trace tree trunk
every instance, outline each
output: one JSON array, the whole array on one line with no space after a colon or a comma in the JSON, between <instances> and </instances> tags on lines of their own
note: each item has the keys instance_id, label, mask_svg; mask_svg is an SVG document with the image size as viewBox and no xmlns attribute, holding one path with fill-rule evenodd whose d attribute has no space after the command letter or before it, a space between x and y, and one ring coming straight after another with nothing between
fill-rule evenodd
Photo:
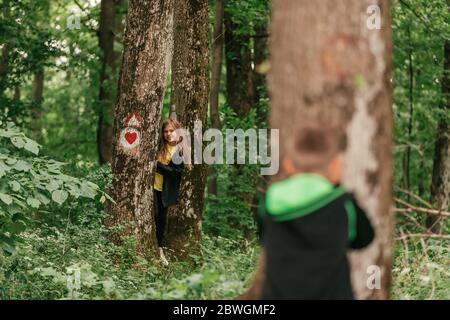
<instances>
[{"instance_id":1,"label":"tree trunk","mask_svg":"<svg viewBox=\"0 0 450 320\"><path fill-rule=\"evenodd\" d=\"M113 86L115 75L115 63L114 42L115 36L114 32L115 24L115 0L101 0L100 23L98 36L99 38L99 45L101 49L101 65L99 99L99 116L97 132L97 146L99 157L99 163L104 164L107 162L111 162L112 156L113 119L114 109L114 102L115 96Z\"/></svg>"},{"instance_id":2,"label":"tree trunk","mask_svg":"<svg viewBox=\"0 0 450 320\"><path fill-rule=\"evenodd\" d=\"M43 98L44 80L44 72L43 68L39 69L34 75L32 87L32 111L33 121L32 126L35 138L39 140L40 136L39 131L40 133L40 127L38 122L42 115L42 102Z\"/></svg>"},{"instance_id":3,"label":"tree trunk","mask_svg":"<svg viewBox=\"0 0 450 320\"><path fill-rule=\"evenodd\" d=\"M232 22L232 18L226 9L224 14L225 28L225 55L227 75L226 78L227 103L241 119L245 117L249 114L251 108L254 103L253 73L251 64L252 58L250 40L249 35L238 35L235 33L237 25Z\"/></svg>"},{"instance_id":4,"label":"tree trunk","mask_svg":"<svg viewBox=\"0 0 450 320\"><path fill-rule=\"evenodd\" d=\"M219 112L219 104L220 82L222 66L223 38L223 19L224 11L223 0L216 0L215 9L215 20L212 44L212 49L213 53L212 57L210 101L210 114L212 125L212 127L220 130L221 126ZM211 194L217 195L217 179L213 167L209 167L209 171L211 178L208 185L208 192Z\"/></svg>"},{"instance_id":5,"label":"tree trunk","mask_svg":"<svg viewBox=\"0 0 450 320\"><path fill-rule=\"evenodd\" d=\"M21 95L21 90L19 86L15 86L14 90L14 94L13 99L16 101L20 101Z\"/></svg>"},{"instance_id":6,"label":"tree trunk","mask_svg":"<svg viewBox=\"0 0 450 320\"><path fill-rule=\"evenodd\" d=\"M448 113L450 109L450 43L447 39L445 43L444 56L444 73L442 83L442 92L445 98L444 104L442 107L442 113L439 118L437 132L436 136L435 151L433 167L431 190L431 200L433 204L436 204L438 209L444 211L448 211L449 204L450 184L450 128L448 116ZM443 217L429 216L427 220L427 227L437 233L441 232Z\"/></svg>"},{"instance_id":7,"label":"tree trunk","mask_svg":"<svg viewBox=\"0 0 450 320\"><path fill-rule=\"evenodd\" d=\"M172 101L176 104L179 118L182 124L191 134L192 141L195 122L201 122L204 129L206 126L209 86L208 65L208 0L187 1L181 0L176 0L174 19L174 54L172 68ZM173 250L171 255L182 260L189 260L191 255L199 252L199 242L201 235L201 226L206 178L206 164L197 164L193 161L193 170L185 170L181 182L178 204L169 210L167 240L169 248Z\"/></svg>"},{"instance_id":8,"label":"tree trunk","mask_svg":"<svg viewBox=\"0 0 450 320\"><path fill-rule=\"evenodd\" d=\"M268 56L267 54L268 48L267 26L268 25L265 24L255 27L254 48L254 53L253 58L255 69L253 73L253 81L255 98L255 102L259 102L260 99L266 97L265 91L264 89L266 85L266 75L260 71L258 71L258 67L263 65L263 63L267 60ZM260 108L258 108L257 111L258 121L261 122L268 123L268 113Z\"/></svg>"},{"instance_id":9,"label":"tree trunk","mask_svg":"<svg viewBox=\"0 0 450 320\"><path fill-rule=\"evenodd\" d=\"M153 182L159 135L159 123L168 73L172 54L173 10L173 1L169 0L129 1L129 9L124 44L124 51L118 91L118 99L115 110L112 170L116 178L110 192L117 204L108 203L107 209L109 214L106 223L110 228L125 224L124 230L111 235L113 241L120 243L120 235L134 235L138 241L138 252L143 253L148 257L156 253L156 241L153 210Z\"/></svg>"},{"instance_id":10,"label":"tree trunk","mask_svg":"<svg viewBox=\"0 0 450 320\"><path fill-rule=\"evenodd\" d=\"M409 26L408 30L410 41L408 70L409 82L409 115L407 131L407 145L403 161L404 182L404 186L406 190L410 190L411 185L410 176L411 149L412 139L413 120L414 114L414 98L413 94L414 86L414 80L413 57L412 46L411 31ZM408 202L410 201L410 197L411 196L407 195Z\"/></svg>"},{"instance_id":11,"label":"tree trunk","mask_svg":"<svg viewBox=\"0 0 450 320\"><path fill-rule=\"evenodd\" d=\"M1 54L0 67L0 97L2 97L6 88L7 88L7 77L9 61L9 44L4 44L2 48Z\"/></svg>"},{"instance_id":12,"label":"tree trunk","mask_svg":"<svg viewBox=\"0 0 450 320\"><path fill-rule=\"evenodd\" d=\"M390 82L391 60L391 39L388 1L350 0L339 2L331 0L314 1L274 0L270 50L271 68L268 79L272 101L271 128L280 128L280 160L294 151L286 147L294 132L296 125L300 122L314 122L346 131L348 143L345 153L346 171L343 183L350 190L356 193L357 198L368 214L376 229L376 238L367 250L350 253L354 292L357 298L389 298L393 216L391 209L392 185L392 119ZM382 26L380 30L371 30L366 27L367 7L375 3L381 8L381 18ZM381 289L368 289L374 283L367 278L375 271L381 271ZM281 169L274 181L286 176ZM378 266L373 269L367 267L372 265Z\"/></svg>"}]
</instances>

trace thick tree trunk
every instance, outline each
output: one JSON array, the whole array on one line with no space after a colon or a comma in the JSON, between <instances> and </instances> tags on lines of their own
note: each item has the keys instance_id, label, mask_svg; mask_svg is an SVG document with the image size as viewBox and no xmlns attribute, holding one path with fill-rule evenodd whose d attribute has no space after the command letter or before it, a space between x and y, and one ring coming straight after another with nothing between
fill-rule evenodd
<instances>
[{"instance_id":1,"label":"thick tree trunk","mask_svg":"<svg viewBox=\"0 0 450 320\"><path fill-rule=\"evenodd\" d=\"M210 118L211 116L212 127L220 130L221 126L219 112L219 104L220 82L222 66L223 38L224 40L223 31L223 23L224 9L223 0L216 0L215 9L215 19L212 43L212 49L213 53L212 57L210 101ZM210 167L209 172L211 178L208 184L208 192L211 194L217 195L217 179L213 167Z\"/></svg>"},{"instance_id":2,"label":"thick tree trunk","mask_svg":"<svg viewBox=\"0 0 450 320\"><path fill-rule=\"evenodd\" d=\"M100 23L98 35L102 58L101 59L100 87L99 92L99 116L97 132L97 146L99 157L99 163L103 164L107 162L111 162L112 156L112 149L114 102L115 96L113 86L115 75L115 64L114 41L115 37L114 33L115 23L115 0L101 0Z\"/></svg>"},{"instance_id":3,"label":"thick tree trunk","mask_svg":"<svg viewBox=\"0 0 450 320\"><path fill-rule=\"evenodd\" d=\"M358 298L389 298L393 217L391 209L392 185L392 119L390 82L391 60L391 39L388 1L350 0L343 2L331 0L314 1L274 0L270 50L271 68L268 81L272 100L271 127L280 129L280 159L294 151L286 147L298 122L313 122L347 131L348 145L345 153L346 169L344 184L349 190L354 191L362 206L367 212L376 229L376 239L367 250L351 253L352 280L355 294ZM381 30L371 30L366 27L367 16L366 9L376 3L381 9ZM374 270L381 272L381 288L369 289L373 283L369 277ZM287 176L281 169L275 180ZM375 264L374 269L367 268Z\"/></svg>"},{"instance_id":4,"label":"thick tree trunk","mask_svg":"<svg viewBox=\"0 0 450 320\"><path fill-rule=\"evenodd\" d=\"M174 19L174 55L172 67L172 100L176 105L179 118L182 124L191 134L191 140L193 141L194 122L201 122L203 127L206 128L206 122L208 103L209 82L208 59L208 0L187 1L181 0L176 0ZM206 164L196 164L192 157L193 169L185 171L182 177L180 191L177 205L170 209L168 215L168 227L167 238L168 246L171 250L171 255L179 259L186 260L190 259L190 255L198 252L201 233L201 227L206 179Z\"/></svg>"},{"instance_id":5,"label":"thick tree trunk","mask_svg":"<svg viewBox=\"0 0 450 320\"><path fill-rule=\"evenodd\" d=\"M109 193L115 198L116 204L108 203L108 214L107 225L111 227L125 224L125 230L111 235L113 240L119 242L122 235L133 235L137 238L139 246L138 251L147 255L155 253L156 243L153 210L153 194L152 189L159 134L159 123L167 78L172 54L173 10L173 0L142 0L140 1L129 1L129 9L124 44L124 51L118 91L118 99L115 111L112 169L116 179Z\"/></svg>"},{"instance_id":6,"label":"thick tree trunk","mask_svg":"<svg viewBox=\"0 0 450 320\"><path fill-rule=\"evenodd\" d=\"M450 41L445 41L444 66L444 73L442 83L442 92L445 98L444 104L442 107L442 113L439 118L437 132L436 136L435 151L433 167L431 190L431 200L433 204L436 204L438 209L444 211L448 211L449 204L450 184L450 128L448 114L450 107ZM437 233L441 232L443 217L430 216L427 220L427 227Z\"/></svg>"},{"instance_id":7,"label":"thick tree trunk","mask_svg":"<svg viewBox=\"0 0 450 320\"><path fill-rule=\"evenodd\" d=\"M230 13L225 10L224 18L225 26L225 55L227 75L226 80L227 102L240 118L246 117L249 113L254 101L253 73L251 64L252 62L250 39L248 35L238 35L234 33L237 26L233 23Z\"/></svg>"}]
</instances>

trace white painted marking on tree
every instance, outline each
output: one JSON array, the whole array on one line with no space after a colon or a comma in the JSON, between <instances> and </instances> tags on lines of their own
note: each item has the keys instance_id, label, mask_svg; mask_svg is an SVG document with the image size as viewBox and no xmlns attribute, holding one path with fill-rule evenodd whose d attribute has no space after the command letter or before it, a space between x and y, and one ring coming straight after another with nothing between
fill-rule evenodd
<instances>
[{"instance_id":1,"label":"white painted marking on tree","mask_svg":"<svg viewBox=\"0 0 450 320\"><path fill-rule=\"evenodd\" d=\"M135 112L131 112L127 117L125 121L125 125L128 127L140 128L142 125L142 117L136 113Z\"/></svg>"},{"instance_id":2,"label":"white painted marking on tree","mask_svg":"<svg viewBox=\"0 0 450 320\"><path fill-rule=\"evenodd\" d=\"M140 133L137 129L130 127L126 127L121 131L119 140L122 147L126 149L131 149L137 147L140 143Z\"/></svg>"}]
</instances>

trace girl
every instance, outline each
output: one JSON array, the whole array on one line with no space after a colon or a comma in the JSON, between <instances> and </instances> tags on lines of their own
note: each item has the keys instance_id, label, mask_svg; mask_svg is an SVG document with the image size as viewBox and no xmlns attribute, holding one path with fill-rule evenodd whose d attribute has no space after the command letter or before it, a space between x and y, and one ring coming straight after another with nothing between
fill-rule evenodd
<instances>
[{"instance_id":1,"label":"girl","mask_svg":"<svg viewBox=\"0 0 450 320\"><path fill-rule=\"evenodd\" d=\"M169 265L162 248L165 244L164 236L167 217L167 211L168 207L176 204L180 187L181 175L184 167L183 163L179 164L175 164L171 159L177 151L183 157L183 149L188 149L182 147L182 137L178 137L175 131L177 129L181 129L180 123L175 120L169 118L163 122L157 160L157 167L155 175L154 184L155 221L156 227L156 234L159 248L159 252L161 260L164 265Z\"/></svg>"}]
</instances>

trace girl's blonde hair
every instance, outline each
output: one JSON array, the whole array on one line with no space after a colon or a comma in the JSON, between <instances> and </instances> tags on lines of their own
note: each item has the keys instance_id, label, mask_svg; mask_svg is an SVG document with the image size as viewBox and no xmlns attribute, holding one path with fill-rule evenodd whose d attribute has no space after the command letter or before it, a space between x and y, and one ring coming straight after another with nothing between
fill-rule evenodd
<instances>
[{"instance_id":1,"label":"girl's blonde hair","mask_svg":"<svg viewBox=\"0 0 450 320\"><path fill-rule=\"evenodd\" d=\"M157 159L160 161L166 158L169 154L168 143L164 137L164 131L169 124L176 130L182 128L181 124L176 120L171 118L167 118L163 123L161 129L159 143L158 151L158 155ZM188 169L191 169L191 165L187 164L187 160L186 160L189 155L190 151L188 146L184 141L182 136L179 136L178 139L177 144L179 148L179 152L183 157L185 165Z\"/></svg>"}]
</instances>

